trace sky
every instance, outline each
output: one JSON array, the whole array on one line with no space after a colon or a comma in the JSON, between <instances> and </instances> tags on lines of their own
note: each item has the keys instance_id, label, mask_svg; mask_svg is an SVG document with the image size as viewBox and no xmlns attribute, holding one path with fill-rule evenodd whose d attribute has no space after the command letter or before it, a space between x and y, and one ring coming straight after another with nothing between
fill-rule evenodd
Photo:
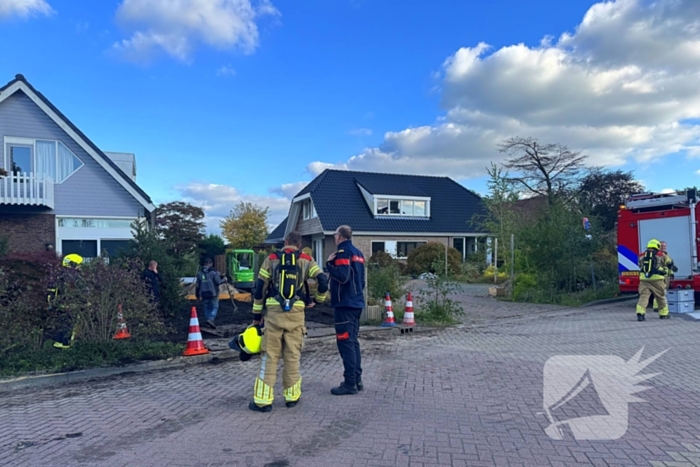
<instances>
[{"instance_id":1,"label":"sky","mask_svg":"<svg viewBox=\"0 0 700 467\"><path fill-rule=\"evenodd\" d=\"M478 193L486 194L486 167L505 160L497 145L508 137L534 137L545 143L558 143L588 156L587 164L631 171L649 190L657 192L697 185L700 172L700 8L698 0L618 0L603 2L576 0L492 0L488 2L395 0L99 0L0 0L0 83L9 82L20 72L103 150L136 154L138 183L157 204L181 199L205 208L208 232L219 233L219 222L241 200L268 207L271 228L285 218L291 198L325 168L448 176Z\"/></svg>"}]
</instances>

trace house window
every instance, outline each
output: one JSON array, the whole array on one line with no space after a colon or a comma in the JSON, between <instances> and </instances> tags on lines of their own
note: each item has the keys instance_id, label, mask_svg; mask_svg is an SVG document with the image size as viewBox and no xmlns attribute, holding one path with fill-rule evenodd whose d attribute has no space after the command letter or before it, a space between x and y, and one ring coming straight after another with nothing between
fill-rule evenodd
<instances>
[{"instance_id":1,"label":"house window","mask_svg":"<svg viewBox=\"0 0 700 467\"><path fill-rule=\"evenodd\" d=\"M32 154L32 147L23 145L8 144L8 148L9 162L6 166L10 169L11 173L15 175L24 174L29 174L33 173Z\"/></svg>"},{"instance_id":2,"label":"house window","mask_svg":"<svg viewBox=\"0 0 700 467\"><path fill-rule=\"evenodd\" d=\"M100 247L101 253L105 253L112 257L116 256L122 251L126 250L129 245L129 240L104 240L104 239L100 241Z\"/></svg>"},{"instance_id":3,"label":"house window","mask_svg":"<svg viewBox=\"0 0 700 467\"><path fill-rule=\"evenodd\" d=\"M410 252L416 248L427 242L397 242L397 258L407 258Z\"/></svg>"},{"instance_id":4,"label":"house window","mask_svg":"<svg viewBox=\"0 0 700 467\"><path fill-rule=\"evenodd\" d=\"M97 257L97 240L62 240L62 248L61 252L64 256L70 254L77 254L85 258L92 258Z\"/></svg>"},{"instance_id":5,"label":"house window","mask_svg":"<svg viewBox=\"0 0 700 467\"><path fill-rule=\"evenodd\" d=\"M14 138L6 137L6 155L4 165L10 168L13 173L23 173L41 175L47 175L56 183L62 183L85 164L61 141L47 140L38 140L23 138Z\"/></svg>"},{"instance_id":6,"label":"house window","mask_svg":"<svg viewBox=\"0 0 700 467\"><path fill-rule=\"evenodd\" d=\"M385 252L398 259L406 259L411 251L425 243L424 241L413 241L409 242L399 241L371 241L371 247L372 255L381 251Z\"/></svg>"},{"instance_id":7,"label":"house window","mask_svg":"<svg viewBox=\"0 0 700 467\"><path fill-rule=\"evenodd\" d=\"M384 198L378 197L376 200L376 214L379 215L395 216L418 217L428 217L427 200L417 200Z\"/></svg>"},{"instance_id":8,"label":"house window","mask_svg":"<svg viewBox=\"0 0 700 467\"><path fill-rule=\"evenodd\" d=\"M310 198L308 199L303 201L302 203L303 219L307 220L318 217L316 212L313 204L313 202Z\"/></svg>"},{"instance_id":9,"label":"house window","mask_svg":"<svg viewBox=\"0 0 700 467\"><path fill-rule=\"evenodd\" d=\"M77 228L99 228L103 229L108 228L129 229L133 220L113 219L75 218L60 218L58 221L58 227Z\"/></svg>"}]
</instances>

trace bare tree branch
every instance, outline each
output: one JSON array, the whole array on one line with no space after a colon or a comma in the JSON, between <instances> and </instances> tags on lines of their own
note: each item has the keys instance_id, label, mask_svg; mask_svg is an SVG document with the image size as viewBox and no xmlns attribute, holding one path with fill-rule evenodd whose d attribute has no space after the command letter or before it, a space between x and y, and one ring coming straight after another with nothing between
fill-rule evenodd
<instances>
[{"instance_id":1,"label":"bare tree branch","mask_svg":"<svg viewBox=\"0 0 700 467\"><path fill-rule=\"evenodd\" d=\"M503 164L504 168L511 169L520 175L509 178L510 182L519 184L529 191L537 195L547 196L549 204L553 204L556 198L566 194L573 187L577 186L583 174L584 164L587 156L577 151L570 151L567 146L556 143L540 144L538 140L533 138L512 137L499 144L499 152L508 154L510 158Z\"/></svg>"}]
</instances>

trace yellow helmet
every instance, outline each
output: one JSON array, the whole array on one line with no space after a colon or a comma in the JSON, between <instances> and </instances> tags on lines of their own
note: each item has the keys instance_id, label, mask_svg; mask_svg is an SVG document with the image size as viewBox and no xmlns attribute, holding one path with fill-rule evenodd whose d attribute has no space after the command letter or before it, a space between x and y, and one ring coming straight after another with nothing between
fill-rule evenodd
<instances>
[{"instance_id":1,"label":"yellow helmet","mask_svg":"<svg viewBox=\"0 0 700 467\"><path fill-rule=\"evenodd\" d=\"M647 249L655 249L659 250L661 249L661 245L659 241L655 239L651 239L647 244Z\"/></svg>"},{"instance_id":2,"label":"yellow helmet","mask_svg":"<svg viewBox=\"0 0 700 467\"><path fill-rule=\"evenodd\" d=\"M246 330L228 343L229 347L241 353L240 357L243 361L250 359L251 356L260 352L262 341L262 329L256 325L251 325L246 328Z\"/></svg>"},{"instance_id":3,"label":"yellow helmet","mask_svg":"<svg viewBox=\"0 0 700 467\"><path fill-rule=\"evenodd\" d=\"M71 266L71 263L75 263L77 265L81 264L83 261L83 259L80 255L76 254L69 254L64 257L62 263L63 267L67 267Z\"/></svg>"}]
</instances>

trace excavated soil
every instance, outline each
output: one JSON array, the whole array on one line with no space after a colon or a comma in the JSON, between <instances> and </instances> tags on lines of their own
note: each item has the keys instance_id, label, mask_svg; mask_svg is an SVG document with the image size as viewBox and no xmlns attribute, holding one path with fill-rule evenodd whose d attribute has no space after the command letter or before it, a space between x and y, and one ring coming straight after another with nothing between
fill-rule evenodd
<instances>
[{"instance_id":1,"label":"excavated soil","mask_svg":"<svg viewBox=\"0 0 700 467\"><path fill-rule=\"evenodd\" d=\"M220 300L218 313L215 322L219 337L231 337L241 331L253 321L252 303L235 301L236 310L231 300ZM199 322L204 338L217 336L207 332L206 322L202 302L190 301L177 318L171 323L175 332L170 335L168 339L174 342L187 342L190 315L192 306L196 307ZM333 310L329 305L316 305L312 308L307 308L305 312L307 325L315 325L332 326L334 322Z\"/></svg>"}]
</instances>

